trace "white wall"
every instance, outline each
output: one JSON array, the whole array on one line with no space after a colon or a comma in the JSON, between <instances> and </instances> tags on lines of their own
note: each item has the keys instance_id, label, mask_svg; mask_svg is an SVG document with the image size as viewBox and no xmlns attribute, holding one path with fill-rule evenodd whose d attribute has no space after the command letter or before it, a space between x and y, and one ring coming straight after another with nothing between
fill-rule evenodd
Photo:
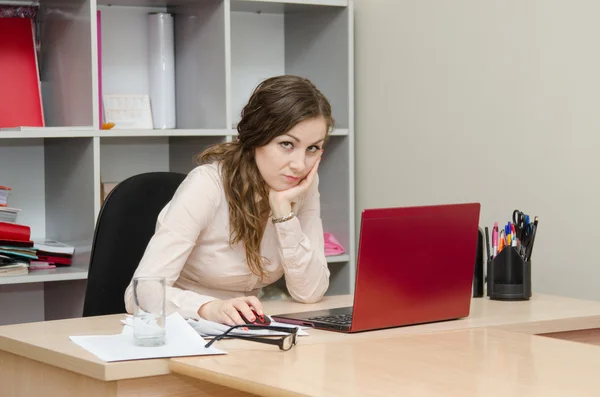
<instances>
[{"instance_id":1,"label":"white wall","mask_svg":"<svg viewBox=\"0 0 600 397\"><path fill-rule=\"evenodd\" d=\"M481 226L490 225L496 220L506 223L516 207L539 217L539 229L532 258L534 292L555 294L600 300L600 263L598 259L600 224L600 74L599 25L600 2L592 0L546 0L482 2L478 0L356 0L356 103L357 215L365 207L395 206L472 201L482 202Z\"/></svg>"}]
</instances>

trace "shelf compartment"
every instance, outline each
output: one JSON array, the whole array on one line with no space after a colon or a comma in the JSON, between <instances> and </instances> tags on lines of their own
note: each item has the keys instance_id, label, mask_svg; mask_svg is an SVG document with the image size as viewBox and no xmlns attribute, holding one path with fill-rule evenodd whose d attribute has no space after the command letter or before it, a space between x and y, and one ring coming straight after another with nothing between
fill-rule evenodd
<instances>
[{"instance_id":1,"label":"shelf compartment","mask_svg":"<svg viewBox=\"0 0 600 397\"><path fill-rule=\"evenodd\" d=\"M93 209L93 154L91 138L62 138L46 139L37 138L33 139L0 139L0 181L13 189L9 198L9 206L23 210L18 214L17 223L30 226L32 238L48 238L60 241L91 238L94 224Z\"/></svg>"},{"instance_id":2,"label":"shelf compartment","mask_svg":"<svg viewBox=\"0 0 600 397\"><path fill-rule=\"evenodd\" d=\"M97 80L93 72L93 65L96 59L92 36L92 27L96 26L96 16L89 0L76 0L64 2L56 2L48 0L41 0L40 4L41 48L39 60L40 75L45 121L47 127L74 127L81 126L90 127L94 126L94 117L96 112Z\"/></svg>"},{"instance_id":3,"label":"shelf compartment","mask_svg":"<svg viewBox=\"0 0 600 397\"><path fill-rule=\"evenodd\" d=\"M111 2L111 6L99 4L98 9L101 13L102 57L102 94L149 94L148 79L148 58L147 15L152 12L168 12L174 15L175 51L176 123L178 129L217 129L226 127L225 21L225 6L223 1L207 0L198 2L167 2ZM142 7L119 6L119 4L134 4Z\"/></svg>"},{"instance_id":4,"label":"shelf compartment","mask_svg":"<svg viewBox=\"0 0 600 397\"><path fill-rule=\"evenodd\" d=\"M354 192L350 192L350 180L349 169L350 165L349 152L349 137L345 136L341 136L330 139L326 145L322 160L319 166L319 185L321 212L321 217L323 220L324 232L332 233L348 253L351 248L350 241L354 237L350 230L350 224L351 214L348 196Z\"/></svg>"},{"instance_id":5,"label":"shelf compartment","mask_svg":"<svg viewBox=\"0 0 600 397\"><path fill-rule=\"evenodd\" d=\"M307 77L321 90L331 103L336 124L340 128L349 128L350 124L349 108L350 74L351 69L350 50L351 41L349 37L350 20L347 2L313 2L330 6L314 6L309 2L231 1L231 48L232 124L236 125L240 118L241 111L255 87L263 80L274 75L291 74Z\"/></svg>"},{"instance_id":6,"label":"shelf compartment","mask_svg":"<svg viewBox=\"0 0 600 397\"><path fill-rule=\"evenodd\" d=\"M134 175L149 172L174 172L187 173L197 166L194 160L195 156L208 147L226 141L226 136L175 136L171 137L106 137L100 138L100 175L103 182L117 183Z\"/></svg>"}]
</instances>

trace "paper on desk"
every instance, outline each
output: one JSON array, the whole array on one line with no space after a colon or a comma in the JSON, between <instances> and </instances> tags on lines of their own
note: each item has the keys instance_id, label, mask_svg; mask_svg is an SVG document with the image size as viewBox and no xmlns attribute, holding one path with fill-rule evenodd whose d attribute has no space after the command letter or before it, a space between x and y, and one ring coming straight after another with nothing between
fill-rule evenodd
<instances>
[{"instance_id":1,"label":"paper on desk","mask_svg":"<svg viewBox=\"0 0 600 397\"><path fill-rule=\"evenodd\" d=\"M173 313L166 318L166 344L162 346L152 347L135 346L133 338L133 328L126 324L121 334L113 335L81 336L70 336L71 341L89 351L100 359L108 362L115 361L186 356L226 354L225 352L212 347L205 348L206 341L193 329L179 313Z\"/></svg>"},{"instance_id":2,"label":"paper on desk","mask_svg":"<svg viewBox=\"0 0 600 397\"><path fill-rule=\"evenodd\" d=\"M188 323L202 336L216 336L221 334L228 330L230 327L226 325L210 321L201 318L197 320L193 319L188 319ZM259 330L251 329L247 330L239 329L235 329L230 332L230 334L239 335L251 335L272 336L287 335L287 333L278 331L258 329ZM276 322L269 317L272 320L270 325L275 326L289 328L293 328L298 327L294 325ZM309 334L303 330L301 326L297 334L300 336L306 336Z\"/></svg>"},{"instance_id":3,"label":"paper on desk","mask_svg":"<svg viewBox=\"0 0 600 397\"><path fill-rule=\"evenodd\" d=\"M227 331L230 327L227 325L210 321L201 318L197 320L193 319L187 319L188 324L202 336L211 337L220 335ZM271 336L276 336L287 335L287 333L278 331L258 329L247 330L239 329L234 329L229 333L235 335L248 335ZM274 321L268 316L271 321L270 325L275 326L289 328L294 328L298 326L284 323ZM133 325L132 316L128 315L126 319L121 321L127 325ZM299 327L298 336L306 336L309 334L303 330L304 327Z\"/></svg>"}]
</instances>

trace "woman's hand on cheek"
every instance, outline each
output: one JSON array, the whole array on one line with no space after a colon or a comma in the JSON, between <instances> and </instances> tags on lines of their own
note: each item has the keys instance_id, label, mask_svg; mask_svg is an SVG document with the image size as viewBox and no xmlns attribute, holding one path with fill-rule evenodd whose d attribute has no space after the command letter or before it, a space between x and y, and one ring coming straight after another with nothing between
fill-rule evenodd
<instances>
[{"instance_id":1,"label":"woman's hand on cheek","mask_svg":"<svg viewBox=\"0 0 600 397\"><path fill-rule=\"evenodd\" d=\"M282 191L276 191L271 189L269 193L269 199L274 218L281 217L289 214L292 210L292 203L300 196L305 193L312 184L317 173L321 158L320 156L309 173L299 184L289 189Z\"/></svg>"}]
</instances>

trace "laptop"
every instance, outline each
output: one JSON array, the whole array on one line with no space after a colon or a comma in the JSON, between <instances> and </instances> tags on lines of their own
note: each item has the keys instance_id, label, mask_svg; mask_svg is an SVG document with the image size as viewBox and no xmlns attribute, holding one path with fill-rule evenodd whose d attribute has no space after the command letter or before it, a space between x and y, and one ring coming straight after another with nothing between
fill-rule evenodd
<instances>
[{"instance_id":1,"label":"laptop","mask_svg":"<svg viewBox=\"0 0 600 397\"><path fill-rule=\"evenodd\" d=\"M276 321L326 330L350 333L464 318L469 316L479 228L480 203L475 203L394 208L365 209L362 213L353 306L324 310L282 314L270 316Z\"/></svg>"}]
</instances>

